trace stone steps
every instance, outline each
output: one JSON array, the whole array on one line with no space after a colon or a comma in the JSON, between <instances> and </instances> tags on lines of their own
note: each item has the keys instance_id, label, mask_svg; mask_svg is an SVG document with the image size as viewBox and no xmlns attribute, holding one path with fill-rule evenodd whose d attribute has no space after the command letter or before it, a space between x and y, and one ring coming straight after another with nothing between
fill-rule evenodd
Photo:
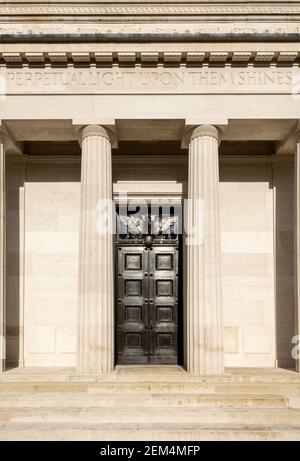
<instances>
[{"instance_id":1,"label":"stone steps","mask_svg":"<svg viewBox=\"0 0 300 461\"><path fill-rule=\"evenodd\" d=\"M242 393L251 394L255 393L260 394L277 394L300 395L300 384L292 383L269 383L246 383L234 384L236 383L224 384L216 383L214 386L214 391L218 393L233 393L238 394Z\"/></svg>"},{"instance_id":2,"label":"stone steps","mask_svg":"<svg viewBox=\"0 0 300 461\"><path fill-rule=\"evenodd\" d=\"M189 407L239 407L282 408L293 407L297 408L299 398L276 394L229 394L185 393L131 393L80 393L44 393L40 394L18 393L2 393L0 408L18 408L25 407L32 408L45 407L49 408L58 407L73 407L77 408L96 407L115 407L119 408L126 407L142 406L146 408L153 407L176 407L180 406Z\"/></svg>"},{"instance_id":3,"label":"stone steps","mask_svg":"<svg viewBox=\"0 0 300 461\"><path fill-rule=\"evenodd\" d=\"M135 393L158 393L162 392L175 393L197 392L206 393L214 392L214 388L213 384L207 383L150 383L147 382L143 383L114 383L109 382L110 383L44 383L32 384L10 383L8 384L0 383L0 396L3 393L54 393L58 392L75 393L81 392L94 393Z\"/></svg>"},{"instance_id":4,"label":"stone steps","mask_svg":"<svg viewBox=\"0 0 300 461\"><path fill-rule=\"evenodd\" d=\"M160 367L156 369L149 367L141 368L119 367L114 374L101 378L92 377L82 378L74 375L58 374L47 375L41 372L32 374L26 369L22 372L26 379L21 379L22 374L3 374L0 380L0 440L178 440L300 440L300 377L297 373L269 370L245 370L228 372L224 375L211 377L199 377L187 375L179 367L171 368ZM59 375L60 379L54 379Z\"/></svg>"},{"instance_id":5,"label":"stone steps","mask_svg":"<svg viewBox=\"0 0 300 461\"><path fill-rule=\"evenodd\" d=\"M239 368L227 369L223 376L200 376L188 375L180 366L164 366L164 367L152 365L147 367L141 366L118 366L114 372L105 377L87 376L80 376L75 373L75 370L67 368L57 371L57 368L50 369L32 368L14 369L0 375L0 384L15 383L43 383L47 384L52 383L58 384L63 383L74 383L78 384L99 383L139 383L141 384L149 382L156 383L172 383L177 381L187 383L243 383L247 384L252 383L257 383L261 384L266 383L285 383L289 384L294 383L300 385L300 375L292 371L275 369Z\"/></svg>"},{"instance_id":6,"label":"stone steps","mask_svg":"<svg viewBox=\"0 0 300 461\"><path fill-rule=\"evenodd\" d=\"M263 441L278 440L300 440L300 435L299 428L295 428L291 425L287 426L244 426L228 424L229 425L187 424L133 424L124 426L124 424L98 424L94 425L86 424L78 424L74 425L65 423L61 424L29 424L24 427L24 424L7 424L3 427L0 426L0 441L5 440L13 440L17 441L26 440L57 440L64 441L68 440L111 441L142 440L147 441L172 440L176 441L183 440L187 441L218 440L238 440L242 441L251 440Z\"/></svg>"},{"instance_id":7,"label":"stone steps","mask_svg":"<svg viewBox=\"0 0 300 461\"><path fill-rule=\"evenodd\" d=\"M186 422L191 423L221 424L264 425L292 425L300 430L300 414L299 410L287 408L248 408L241 411L241 407L235 408L206 408L172 407L167 409L164 407L151 408L139 407L124 408L102 407L79 408L69 407L60 408L58 407L53 408L45 407L28 409L28 407L22 408L8 408L0 409L0 426L6 423L57 423L83 423L92 425L101 423L108 424L123 423L127 425L132 423L145 424L151 422L152 424L171 423L169 424Z\"/></svg>"},{"instance_id":8,"label":"stone steps","mask_svg":"<svg viewBox=\"0 0 300 461\"><path fill-rule=\"evenodd\" d=\"M97 393L109 393L113 392L118 393L185 393L189 393L198 392L202 393L241 394L277 394L300 395L300 383L242 383L202 382L198 383L192 382L164 382L160 383L152 382L138 382L134 384L131 382L123 382L119 383L113 382L81 383L28 383L0 383L0 395L4 393L55 393L59 392L74 393L82 392Z\"/></svg>"}]
</instances>

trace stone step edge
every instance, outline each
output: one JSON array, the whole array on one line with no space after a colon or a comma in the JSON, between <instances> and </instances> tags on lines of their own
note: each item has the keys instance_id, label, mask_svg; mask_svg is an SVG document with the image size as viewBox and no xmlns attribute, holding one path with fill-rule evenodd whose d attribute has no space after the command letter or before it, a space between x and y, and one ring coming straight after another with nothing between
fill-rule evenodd
<instances>
[{"instance_id":1,"label":"stone step edge","mask_svg":"<svg viewBox=\"0 0 300 461\"><path fill-rule=\"evenodd\" d=\"M36 386L44 387L48 386L91 387L113 386L111 387L134 386L136 387L141 386L158 386L162 387L164 386L168 387L183 386L213 386L215 387L220 386L224 387L248 386L300 386L300 376L299 380L287 381L221 381L223 380L217 381L173 381L141 381L136 380L128 381L93 381L89 382L79 381L27 381L5 381L0 379L0 387L11 386L22 386L27 387Z\"/></svg>"},{"instance_id":2,"label":"stone step edge","mask_svg":"<svg viewBox=\"0 0 300 461\"><path fill-rule=\"evenodd\" d=\"M38 424L71 423L99 424L97 423L110 424L121 423L125 425L135 423L144 424L150 421L154 424L170 424L174 423L187 424L203 424L203 422L213 424L262 425L289 425L295 427L300 431L300 413L299 409L284 408L252 408L238 407L198 408L182 407L176 408L172 407L167 410L165 407L155 407L149 408L145 412L145 407L113 409L109 407L67 408L52 408L46 407L29 409L21 407L17 409L0 409L0 425L7 423L21 423L25 425L32 423Z\"/></svg>"},{"instance_id":3,"label":"stone step edge","mask_svg":"<svg viewBox=\"0 0 300 461\"><path fill-rule=\"evenodd\" d=\"M63 395L84 396L95 396L95 398L101 396L114 396L119 397L124 395L129 397L138 396L156 396L169 395L175 397L180 395L185 396L197 395L198 396L205 396L212 395L217 396L221 395L225 397L236 396L256 396L257 398L261 396L282 397L300 397L300 387L294 388L280 388L276 389L268 388L249 388L248 385L245 389L241 388L232 390L223 387L219 388L208 387L190 388L190 389L178 387L170 388L161 388L149 387L151 388L121 389L106 388L78 389L38 389L34 388L26 389L13 388L9 389L0 390L0 399L10 396L35 396L39 397L46 396L59 396Z\"/></svg>"},{"instance_id":4,"label":"stone step edge","mask_svg":"<svg viewBox=\"0 0 300 461\"><path fill-rule=\"evenodd\" d=\"M72 430L61 433L57 431L37 431L33 430L23 431L16 431L8 429L3 429L0 433L0 441L77 441L114 442L118 441L122 442L127 441L152 441L156 442L169 440L175 443L179 441L194 441L198 442L207 441L259 441L263 442L272 441L300 441L300 436L299 431L296 432L291 430L279 431L243 431L239 430L235 431L231 430L226 431L218 430L187 431L179 430L155 430L133 431L127 430L114 432L96 431L80 431Z\"/></svg>"},{"instance_id":5,"label":"stone step edge","mask_svg":"<svg viewBox=\"0 0 300 461\"><path fill-rule=\"evenodd\" d=\"M291 376L277 376L279 375L265 377L263 376L259 377L255 376L239 377L234 378L230 377L219 378L213 377L206 377L196 378L191 376L184 378L171 381L169 376L161 379L156 378L152 379L147 377L143 378L133 377L129 379L118 378L109 380L96 378L94 379L77 379L59 377L55 377L55 379L38 376L18 376L14 377L0 376L0 384L22 384L26 385L35 384L59 384L88 385L90 384L99 385L132 384L173 384L174 382L180 384L220 384L224 385L237 384L300 384L300 375L294 374Z\"/></svg>"},{"instance_id":6,"label":"stone step edge","mask_svg":"<svg viewBox=\"0 0 300 461\"><path fill-rule=\"evenodd\" d=\"M90 408L92 402L95 398L95 403L99 402L98 408L103 406L115 409L117 404L118 407L131 408L128 404L128 400L135 401L139 398L146 408L150 408L152 403L159 402L167 408L173 407L177 407L179 401L181 405L191 406L192 404L198 407L215 404L216 406L225 408L233 405L237 407L245 408L251 405L263 408L269 407L276 408L300 408L300 396L295 396L264 394L234 394L210 394L206 393L200 394L189 394L185 393L179 394L110 394L104 394L100 396L95 396L95 394L50 394L13 394L9 393L0 399L0 409L3 401L2 408L13 408L15 402L15 408L19 407L20 403L23 403L23 407L31 408L31 404L41 402L45 398L50 403L47 408L52 408L61 405L62 400L76 401L70 405L79 408ZM103 400L107 401L106 405L101 404ZM85 403L87 396L89 396L89 400ZM126 405L121 404L125 399ZM116 401L109 401L111 399Z\"/></svg>"},{"instance_id":7,"label":"stone step edge","mask_svg":"<svg viewBox=\"0 0 300 461\"><path fill-rule=\"evenodd\" d=\"M225 423L167 423L149 423L143 422L139 423L117 423L113 422L109 423L93 423L85 422L81 423L75 422L46 422L44 425L39 422L30 422L26 423L22 422L5 422L0 424L0 432L4 429L29 430L45 430L46 428L50 430L95 430L99 429L105 431L116 430L120 431L125 430L147 429L156 430L160 429L165 430L179 430L177 429L193 430L198 429L203 430L264 430L268 431L275 430L288 430L299 431L300 436L300 428L298 425L290 424L265 424Z\"/></svg>"},{"instance_id":8,"label":"stone step edge","mask_svg":"<svg viewBox=\"0 0 300 461\"><path fill-rule=\"evenodd\" d=\"M37 393L33 392L29 393L17 392L3 392L1 395L0 406L3 399L24 398L32 397L36 399L48 397L52 399L59 398L57 399L66 398L73 398L77 397L82 399L99 397L104 398L114 397L115 398L152 398L150 397L159 398L168 398L168 397L184 399L191 398L203 398L207 399L211 398L238 399L242 397L256 400L260 400L264 399L268 400L275 399L288 399L289 397L288 393L231 393L233 394L227 393L187 392L183 393L175 392L170 393L156 392L146 394L143 392L115 392L106 392L105 394L93 392L88 393L82 392L53 392ZM300 398L300 394L298 395L293 395L292 398Z\"/></svg>"},{"instance_id":9,"label":"stone step edge","mask_svg":"<svg viewBox=\"0 0 300 461\"><path fill-rule=\"evenodd\" d=\"M46 406L34 407L30 407L30 413L28 406L20 407L0 407L0 413L29 413L33 414L44 413L67 413L71 414L88 413L93 413L110 412L113 410L119 413L127 413L131 412L140 413L153 413L166 412L175 414L188 412L189 413L203 414L212 413L220 414L225 413L230 413L234 414L242 411L248 414L256 413L277 414L299 414L299 425L300 423L300 408L280 407L237 407L203 407L177 406L172 407L158 406L149 407L141 406L112 407L106 406L89 406L85 407L63 406L52 407Z\"/></svg>"}]
</instances>

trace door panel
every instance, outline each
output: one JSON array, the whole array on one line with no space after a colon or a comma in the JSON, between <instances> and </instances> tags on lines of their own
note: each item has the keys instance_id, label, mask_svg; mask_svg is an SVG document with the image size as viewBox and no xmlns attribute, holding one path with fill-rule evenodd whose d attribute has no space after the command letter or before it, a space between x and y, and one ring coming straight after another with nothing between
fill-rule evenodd
<instances>
[{"instance_id":1,"label":"door panel","mask_svg":"<svg viewBox=\"0 0 300 461\"><path fill-rule=\"evenodd\" d=\"M178 274L178 248L161 246L150 249L149 264L149 303L150 307L149 311L150 321L150 361L153 363L177 363L177 321L178 299L178 288L177 284Z\"/></svg>"},{"instance_id":2,"label":"door panel","mask_svg":"<svg viewBox=\"0 0 300 461\"><path fill-rule=\"evenodd\" d=\"M177 363L178 357L178 341L177 336L178 314L178 246L156 245L150 248L140 245L122 245L118 246L117 279L117 311L116 315L117 363L121 364L130 363L140 364L147 363Z\"/></svg>"},{"instance_id":3,"label":"door panel","mask_svg":"<svg viewBox=\"0 0 300 461\"><path fill-rule=\"evenodd\" d=\"M147 280L144 274L147 272L148 264L148 252L142 247L118 247L118 255L117 318L117 351L118 363L148 363L148 348L149 338L147 329L148 321L148 300L144 298L147 291Z\"/></svg>"}]
</instances>

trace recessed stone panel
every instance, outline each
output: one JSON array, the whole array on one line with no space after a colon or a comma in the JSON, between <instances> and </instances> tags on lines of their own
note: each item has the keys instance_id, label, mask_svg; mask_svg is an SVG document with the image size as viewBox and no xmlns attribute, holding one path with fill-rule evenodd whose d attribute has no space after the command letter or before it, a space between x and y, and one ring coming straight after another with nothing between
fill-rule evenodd
<instances>
[{"instance_id":1,"label":"recessed stone panel","mask_svg":"<svg viewBox=\"0 0 300 461\"><path fill-rule=\"evenodd\" d=\"M273 331L273 327L267 325L263 326L255 325L248 325L244 327L244 353L249 354L251 353L270 354L274 352L275 342L275 337L276 336L272 335Z\"/></svg>"},{"instance_id":2,"label":"recessed stone panel","mask_svg":"<svg viewBox=\"0 0 300 461\"><path fill-rule=\"evenodd\" d=\"M235 354L239 353L239 327L237 326L225 326L224 329L224 349L225 353L235 353Z\"/></svg>"}]
</instances>

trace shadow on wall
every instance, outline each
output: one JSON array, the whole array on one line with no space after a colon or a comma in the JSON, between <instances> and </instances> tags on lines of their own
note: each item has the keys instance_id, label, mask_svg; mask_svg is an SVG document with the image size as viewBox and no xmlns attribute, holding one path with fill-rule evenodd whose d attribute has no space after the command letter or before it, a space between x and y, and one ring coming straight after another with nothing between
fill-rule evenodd
<instances>
[{"instance_id":1,"label":"shadow on wall","mask_svg":"<svg viewBox=\"0 0 300 461\"><path fill-rule=\"evenodd\" d=\"M279 162L273 164L273 179L276 192L276 204L275 225L276 231L275 240L276 262L276 334L277 356L278 366L282 368L295 368L295 362L291 356L292 346L292 338L295 334L294 285L294 204L293 200L294 178L294 165L291 160L290 162Z\"/></svg>"},{"instance_id":2,"label":"shadow on wall","mask_svg":"<svg viewBox=\"0 0 300 461\"><path fill-rule=\"evenodd\" d=\"M20 219L23 215L24 179L25 170L24 165L20 165L12 166L7 159L6 170L6 355L6 366L9 368L23 364L20 358L23 340L21 327L23 320L21 309L23 293L23 286L21 274L21 269L20 246L22 243L20 236L20 231L23 224Z\"/></svg>"}]
</instances>

